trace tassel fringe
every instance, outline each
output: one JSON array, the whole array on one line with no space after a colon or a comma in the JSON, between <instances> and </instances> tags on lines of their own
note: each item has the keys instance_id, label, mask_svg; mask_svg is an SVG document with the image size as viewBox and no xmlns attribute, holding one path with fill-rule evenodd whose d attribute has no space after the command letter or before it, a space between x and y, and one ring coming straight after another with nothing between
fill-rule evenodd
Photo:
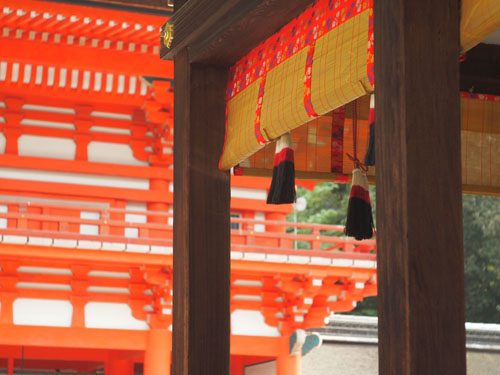
<instances>
[{"instance_id":1,"label":"tassel fringe","mask_svg":"<svg viewBox=\"0 0 500 375\"><path fill-rule=\"evenodd\" d=\"M373 237L373 221L370 198L368 188L368 180L365 173L357 167L353 171L351 195L349 200L348 207L347 218L345 228L345 234L358 240L369 239Z\"/></svg>"},{"instance_id":2,"label":"tassel fringe","mask_svg":"<svg viewBox=\"0 0 500 375\"><path fill-rule=\"evenodd\" d=\"M273 170L273 176L267 199L267 204L285 204L294 203L296 199L295 182L295 176L294 159L292 138L289 132L280 137L276 143L276 149Z\"/></svg>"}]
</instances>

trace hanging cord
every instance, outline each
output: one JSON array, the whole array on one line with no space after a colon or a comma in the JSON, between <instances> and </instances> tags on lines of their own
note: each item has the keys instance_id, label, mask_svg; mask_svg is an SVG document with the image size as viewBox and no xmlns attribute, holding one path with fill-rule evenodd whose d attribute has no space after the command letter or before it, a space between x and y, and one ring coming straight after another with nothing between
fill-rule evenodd
<instances>
[{"instance_id":1,"label":"hanging cord","mask_svg":"<svg viewBox=\"0 0 500 375\"><path fill-rule=\"evenodd\" d=\"M355 168L358 168L366 172L368 171L368 167L358 159L357 154L357 142L358 128L357 107L357 102L354 102L353 109L353 152L354 156L352 156L348 153L346 154L349 159L353 161Z\"/></svg>"}]
</instances>

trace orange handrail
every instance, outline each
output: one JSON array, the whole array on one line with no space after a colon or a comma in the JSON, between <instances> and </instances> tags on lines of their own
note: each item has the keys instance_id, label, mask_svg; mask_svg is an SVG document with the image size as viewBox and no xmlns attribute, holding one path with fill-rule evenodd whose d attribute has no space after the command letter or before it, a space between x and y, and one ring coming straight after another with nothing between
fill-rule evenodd
<instances>
[{"instance_id":1,"label":"orange handrail","mask_svg":"<svg viewBox=\"0 0 500 375\"><path fill-rule=\"evenodd\" d=\"M137 210L109 207L105 204L100 205L64 203L55 203L38 200L33 201L17 198L12 200L0 199L0 205L8 208L7 212L0 212L0 223L4 218L3 225L0 224L0 235L13 236L38 237L133 244L140 244L172 247L173 243L173 214L165 211ZM343 253L352 255L357 254L373 255L377 249L375 240L358 241L342 235L344 226L322 224L300 223L272 220L259 220L244 218L231 218L231 223L239 228L231 230L231 247L232 251L281 254L293 252L298 255L336 257ZM82 212L90 212L98 215L98 218L81 218ZM296 228L299 233L287 232L285 228ZM94 233L86 233L83 229L92 227ZM135 215L134 221L127 220L127 215ZM127 234L127 229L134 229L134 235ZM295 249L297 243L301 244L302 249Z\"/></svg>"}]
</instances>

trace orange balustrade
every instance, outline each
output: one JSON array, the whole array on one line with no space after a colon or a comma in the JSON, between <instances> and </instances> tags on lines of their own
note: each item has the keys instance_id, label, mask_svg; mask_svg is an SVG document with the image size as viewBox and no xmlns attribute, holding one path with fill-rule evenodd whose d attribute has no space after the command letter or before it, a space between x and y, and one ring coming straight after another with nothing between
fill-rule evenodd
<instances>
[{"instance_id":1,"label":"orange balustrade","mask_svg":"<svg viewBox=\"0 0 500 375\"><path fill-rule=\"evenodd\" d=\"M0 234L6 236L17 236L68 239L79 241L93 241L162 246L173 246L173 226L169 224L173 218L173 214L165 211L149 210L144 211L110 207L104 204L99 206L68 204L46 202L42 199L34 200L13 197L12 199L0 198L0 205L9 207L7 212L0 212L0 219L7 219L6 228L0 228ZM321 224L299 223L271 220L258 220L246 218L231 218L231 222L236 229L231 230L231 251L279 254L292 252L300 255L328 257L344 254L358 259L360 254L368 255L364 259L374 259L376 245L375 240L361 241L339 235L344 231L342 226ZM139 222L126 221L127 214L142 218ZM97 218L82 218L82 213L94 213ZM291 245L298 241L303 249L294 249ZM255 230L256 225L264 226L266 230L261 232ZM127 235L129 229L132 229L133 236ZM109 219L113 217L121 217L122 219ZM296 227L298 234L293 233ZM287 227L289 232L283 231Z\"/></svg>"}]
</instances>

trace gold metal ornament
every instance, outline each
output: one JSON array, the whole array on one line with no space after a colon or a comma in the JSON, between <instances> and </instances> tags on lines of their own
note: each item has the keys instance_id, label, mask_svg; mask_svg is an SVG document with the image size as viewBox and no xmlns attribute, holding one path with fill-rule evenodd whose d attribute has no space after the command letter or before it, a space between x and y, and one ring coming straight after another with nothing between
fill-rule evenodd
<instances>
[{"instance_id":1,"label":"gold metal ornament","mask_svg":"<svg viewBox=\"0 0 500 375\"><path fill-rule=\"evenodd\" d=\"M166 47L170 49L174 36L174 28L173 24L166 23L162 31L161 35L163 38L163 42L165 46Z\"/></svg>"}]
</instances>

